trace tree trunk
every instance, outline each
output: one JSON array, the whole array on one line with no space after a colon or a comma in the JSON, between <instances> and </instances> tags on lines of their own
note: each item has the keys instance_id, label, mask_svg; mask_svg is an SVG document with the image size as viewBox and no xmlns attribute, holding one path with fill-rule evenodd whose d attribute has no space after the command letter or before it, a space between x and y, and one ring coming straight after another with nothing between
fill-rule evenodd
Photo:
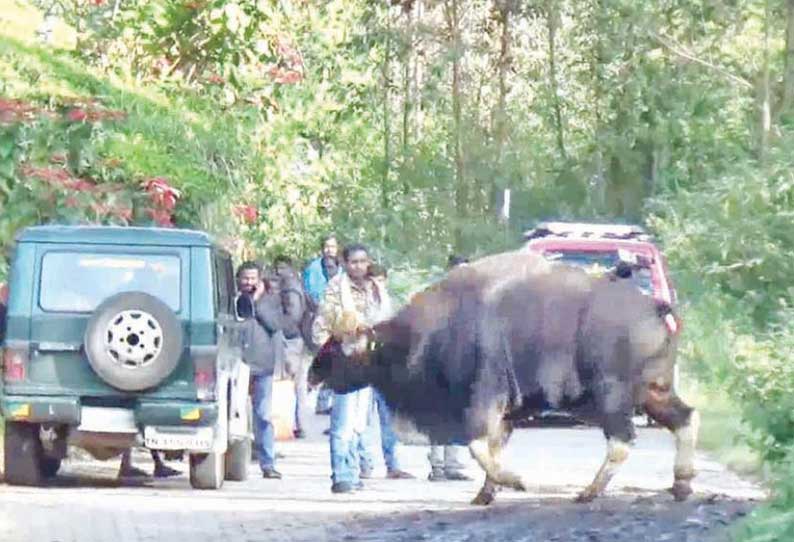
<instances>
[{"instance_id":1,"label":"tree trunk","mask_svg":"<svg viewBox=\"0 0 794 542\"><path fill-rule=\"evenodd\" d=\"M499 220L503 220L502 212L504 188L504 160L505 148L508 136L508 127L506 107L506 99L509 91L507 79L511 63L511 15L515 8L515 0L501 0L494 3L501 29L499 54L497 63L498 73L498 99L494 114L494 129L496 172L488 194L491 214Z\"/></svg>"},{"instance_id":2,"label":"tree trunk","mask_svg":"<svg viewBox=\"0 0 794 542\"><path fill-rule=\"evenodd\" d=\"M392 42L391 9L387 4L386 11L386 17L385 52L382 70L383 86L383 106L384 128L384 143L383 174L381 182L381 195L383 207L388 209L390 200L389 191L389 181L391 166L391 126L390 103L391 95L390 91L391 81L390 73L392 49Z\"/></svg>"},{"instance_id":3,"label":"tree trunk","mask_svg":"<svg viewBox=\"0 0 794 542\"><path fill-rule=\"evenodd\" d=\"M794 0L787 0L786 5L786 35L785 68L783 94L781 108L781 112L787 112L794 104Z\"/></svg>"},{"instance_id":4,"label":"tree trunk","mask_svg":"<svg viewBox=\"0 0 794 542\"><path fill-rule=\"evenodd\" d=\"M403 98L402 141L402 159L404 163L407 160L411 138L411 122L412 112L414 108L414 100L412 95L413 79L412 75L414 30L414 24L413 17L414 11L410 5L404 9L404 49L402 57L403 67Z\"/></svg>"},{"instance_id":5,"label":"tree trunk","mask_svg":"<svg viewBox=\"0 0 794 542\"><path fill-rule=\"evenodd\" d=\"M763 62L761 82L759 111L760 115L760 128L759 157L762 162L766 161L771 125L770 82L769 47L769 19L770 13L769 0L765 0L764 25L764 43Z\"/></svg>"},{"instance_id":6,"label":"tree trunk","mask_svg":"<svg viewBox=\"0 0 794 542\"><path fill-rule=\"evenodd\" d=\"M456 221L454 235L455 250L461 251L464 245L462 226L468 218L468 207L469 193L463 156L461 136L462 128L462 74L461 59L463 54L460 27L460 12L459 0L445 0L445 10L450 48L452 52L452 103L453 123L451 137L454 158L456 187L455 194Z\"/></svg>"},{"instance_id":7,"label":"tree trunk","mask_svg":"<svg viewBox=\"0 0 794 542\"><path fill-rule=\"evenodd\" d=\"M596 42L592 66L594 86L594 99L593 108L595 119L594 142L595 150L594 163L595 167L593 183L593 188L590 192L591 205L600 210L606 209L606 181L604 159L601 140L604 130L604 120L601 108L604 87L602 67L604 63L604 41L603 30L606 20L604 0L597 0L595 4L595 23L594 28L596 36Z\"/></svg>"},{"instance_id":8,"label":"tree trunk","mask_svg":"<svg viewBox=\"0 0 794 542\"><path fill-rule=\"evenodd\" d=\"M412 95L413 85L412 61L414 56L413 51L414 34L413 7L411 3L403 5L403 17L404 21L403 32L403 47L401 52L403 93L402 100L403 111L402 126L402 157L400 161L400 168L404 170L408 162L409 148L411 141L411 118L414 105L414 100ZM406 175L402 174L402 181L403 194L407 196L411 189Z\"/></svg>"},{"instance_id":9,"label":"tree trunk","mask_svg":"<svg viewBox=\"0 0 794 542\"><path fill-rule=\"evenodd\" d=\"M414 47L412 81L414 101L413 140L418 141L422 135L423 113L422 95L424 72L422 48L421 34L414 33ZM424 4L423 0L415 0L414 7L414 28L421 28L424 9Z\"/></svg>"},{"instance_id":10,"label":"tree trunk","mask_svg":"<svg viewBox=\"0 0 794 542\"><path fill-rule=\"evenodd\" d=\"M555 120L557 146L561 156L564 160L568 157L565 147L565 131L563 123L561 102L559 94L559 88L557 76L556 49L556 36L560 21L559 6L557 0L549 0L547 4L547 20L549 56L549 74Z\"/></svg>"}]
</instances>

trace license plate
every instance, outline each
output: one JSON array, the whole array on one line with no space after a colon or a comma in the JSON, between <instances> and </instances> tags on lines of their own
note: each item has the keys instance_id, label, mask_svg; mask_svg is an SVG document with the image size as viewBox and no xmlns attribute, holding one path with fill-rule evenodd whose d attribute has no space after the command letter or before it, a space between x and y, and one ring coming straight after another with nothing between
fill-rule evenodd
<instances>
[{"instance_id":1,"label":"license plate","mask_svg":"<svg viewBox=\"0 0 794 542\"><path fill-rule=\"evenodd\" d=\"M200 428L195 431L197 432L185 433L170 432L151 427L146 427L144 433L144 443L147 448L162 450L211 450L213 443L213 437L211 428Z\"/></svg>"}]
</instances>

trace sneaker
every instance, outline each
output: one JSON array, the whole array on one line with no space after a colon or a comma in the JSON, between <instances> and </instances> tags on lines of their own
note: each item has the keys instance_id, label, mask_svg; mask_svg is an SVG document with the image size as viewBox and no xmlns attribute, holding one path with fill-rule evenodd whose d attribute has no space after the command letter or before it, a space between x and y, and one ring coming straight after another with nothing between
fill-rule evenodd
<instances>
[{"instance_id":1,"label":"sneaker","mask_svg":"<svg viewBox=\"0 0 794 542\"><path fill-rule=\"evenodd\" d=\"M373 470L369 468L365 468L360 470L359 477L362 479L371 479Z\"/></svg>"},{"instance_id":2,"label":"sneaker","mask_svg":"<svg viewBox=\"0 0 794 542\"><path fill-rule=\"evenodd\" d=\"M330 429L330 428L323 431L323 435L327 435L326 436L330 435Z\"/></svg>"},{"instance_id":3,"label":"sneaker","mask_svg":"<svg viewBox=\"0 0 794 542\"><path fill-rule=\"evenodd\" d=\"M356 489L352 483L346 482L339 482L333 484L331 489L332 493L338 494L347 493L352 493Z\"/></svg>"},{"instance_id":4,"label":"sneaker","mask_svg":"<svg viewBox=\"0 0 794 542\"><path fill-rule=\"evenodd\" d=\"M461 471L454 470L452 471L448 471L444 473L445 479L451 481L471 481L474 479Z\"/></svg>"},{"instance_id":5,"label":"sneaker","mask_svg":"<svg viewBox=\"0 0 794 542\"><path fill-rule=\"evenodd\" d=\"M282 479L282 474L274 468L262 469L262 477L266 479Z\"/></svg>"},{"instance_id":6,"label":"sneaker","mask_svg":"<svg viewBox=\"0 0 794 542\"><path fill-rule=\"evenodd\" d=\"M154 478L165 478L177 476L181 475L181 472L166 465L157 465L154 470Z\"/></svg>"},{"instance_id":7,"label":"sneaker","mask_svg":"<svg viewBox=\"0 0 794 542\"><path fill-rule=\"evenodd\" d=\"M364 489L365 487L363 482L359 480L356 484L353 485L353 486L356 491L360 491Z\"/></svg>"},{"instance_id":8,"label":"sneaker","mask_svg":"<svg viewBox=\"0 0 794 542\"><path fill-rule=\"evenodd\" d=\"M305 439L306 437L305 431L301 429L295 429L293 433L295 438L298 439Z\"/></svg>"},{"instance_id":9,"label":"sneaker","mask_svg":"<svg viewBox=\"0 0 794 542\"><path fill-rule=\"evenodd\" d=\"M403 471L399 469L392 469L387 472L386 478L395 480L396 479L415 479L415 476L407 472Z\"/></svg>"},{"instance_id":10,"label":"sneaker","mask_svg":"<svg viewBox=\"0 0 794 542\"><path fill-rule=\"evenodd\" d=\"M445 474L443 470L439 469L432 469L430 474L428 476L428 480L432 482L440 481L444 481L447 479Z\"/></svg>"}]
</instances>

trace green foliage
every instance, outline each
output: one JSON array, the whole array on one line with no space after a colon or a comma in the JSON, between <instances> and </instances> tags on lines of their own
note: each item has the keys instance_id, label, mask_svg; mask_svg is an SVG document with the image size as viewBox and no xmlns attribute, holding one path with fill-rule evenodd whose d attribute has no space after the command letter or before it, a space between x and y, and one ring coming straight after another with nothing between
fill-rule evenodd
<instances>
[{"instance_id":1,"label":"green foliage","mask_svg":"<svg viewBox=\"0 0 794 542\"><path fill-rule=\"evenodd\" d=\"M792 376L787 358L794 343L787 326L794 306L793 162L792 104L786 104L786 22L784 3L749 0L708 2L601 0L520 3L459 0L461 21L448 17L450 1L424 2L420 13L412 2L234 0L109 2L80 0L36 3L59 14L57 48L30 44L34 31L23 24L43 17L11 0L0 0L0 17L12 17L0 32L0 97L23 100L56 116L0 124L0 244L6 247L18 226L39 221L115 221L120 217L97 209L133 208L129 221L145 220L147 201L140 182L161 177L181 191L176 223L203 227L215 233L239 256L267 258L280 251L302 260L315 253L320 236L332 229L344 240L370 242L378 261L390 268L390 285L400 302L444 273L440 266L453 250L474 257L516 245L522 229L549 218L639 221L651 226L663 243L681 298L685 330L681 353L686 369L709 394L728 391L742 417L737 435L779 473L789 467L794 434ZM56 167L99 186L123 186L125 191L78 196L43 179L39 169ZM125 114L113 122L65 122L64 117L78 102ZM506 188L513 194L510 222L499 221L501 196ZM790 483L777 476L781 503L790 503ZM779 532L790 530L790 516L783 515ZM767 93L770 97L768 121L762 114Z\"/></svg>"}]
</instances>

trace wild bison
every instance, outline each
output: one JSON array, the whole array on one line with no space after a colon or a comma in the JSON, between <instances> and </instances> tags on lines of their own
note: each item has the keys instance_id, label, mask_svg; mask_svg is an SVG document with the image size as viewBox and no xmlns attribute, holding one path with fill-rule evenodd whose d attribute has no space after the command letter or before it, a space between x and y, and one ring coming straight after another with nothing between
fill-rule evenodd
<instances>
[{"instance_id":1,"label":"wild bison","mask_svg":"<svg viewBox=\"0 0 794 542\"><path fill-rule=\"evenodd\" d=\"M392 318L374 327L372 348L364 355L349 357L328 343L313 362L310 379L316 383L322 381L340 393L371 385L378 389L397 416L407 418L435 444L468 442L472 456L486 472L486 479L473 504L490 504L499 486L525 490L522 478L500 466L499 454L512 432L512 421L546 409L565 409L603 429L607 442L607 456L591 484L578 495L578 501L590 501L601 493L626 457L635 434L632 417L636 407L642 406L650 417L674 433L676 442L673 494L679 501L691 494L690 480L694 477L693 458L699 418L697 412L680 400L672 387L677 341L670 306L660 306L627 281L591 276L579 269L545 261L543 257L522 251L492 256L450 272L446 279L422 292Z\"/></svg>"}]
</instances>

